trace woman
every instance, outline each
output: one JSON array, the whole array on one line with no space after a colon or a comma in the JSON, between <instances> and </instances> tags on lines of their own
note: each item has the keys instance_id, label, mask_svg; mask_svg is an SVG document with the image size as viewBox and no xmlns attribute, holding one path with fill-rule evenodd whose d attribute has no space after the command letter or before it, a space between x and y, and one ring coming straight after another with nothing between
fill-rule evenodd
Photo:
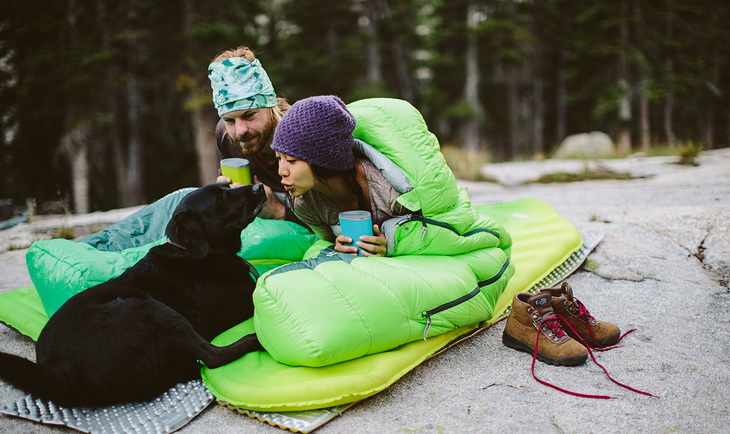
<instances>
[{"instance_id":1,"label":"woman","mask_svg":"<svg viewBox=\"0 0 730 434\"><path fill-rule=\"evenodd\" d=\"M370 210L373 222L373 236L362 236L354 243L363 250L364 256L385 256L387 241L380 229L383 222L393 217L410 213L407 209L400 205L396 200L400 195L369 160L354 153L352 148L355 119L338 97L330 95L307 98L293 104L282 119L275 132L272 147L279 162L278 172L294 213L322 239L333 242L337 252L357 254L357 247L345 245L354 241L340 233L338 218L340 212L354 210Z\"/></svg>"}]
</instances>

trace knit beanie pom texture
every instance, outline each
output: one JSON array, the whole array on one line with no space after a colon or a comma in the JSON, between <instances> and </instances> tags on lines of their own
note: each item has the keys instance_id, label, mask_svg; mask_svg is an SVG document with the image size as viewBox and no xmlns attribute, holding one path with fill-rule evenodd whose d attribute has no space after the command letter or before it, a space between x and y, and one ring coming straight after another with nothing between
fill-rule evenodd
<instances>
[{"instance_id":1,"label":"knit beanie pom texture","mask_svg":"<svg viewBox=\"0 0 730 434\"><path fill-rule=\"evenodd\" d=\"M276 128L271 149L305 161L311 164L334 170L349 170L353 168L355 161L352 149L354 140L352 134L355 127L355 120L339 97L332 95L310 97L298 101L289 108Z\"/></svg>"}]
</instances>

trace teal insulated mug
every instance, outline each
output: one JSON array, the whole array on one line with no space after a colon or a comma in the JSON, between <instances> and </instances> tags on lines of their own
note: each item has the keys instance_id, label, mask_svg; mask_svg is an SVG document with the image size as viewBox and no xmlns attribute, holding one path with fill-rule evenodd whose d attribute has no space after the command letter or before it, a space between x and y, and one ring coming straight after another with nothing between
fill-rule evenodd
<instances>
[{"instance_id":1,"label":"teal insulated mug","mask_svg":"<svg viewBox=\"0 0 730 434\"><path fill-rule=\"evenodd\" d=\"M242 158L228 158L221 160L221 174L231 179L231 183L237 183L245 185L252 184L249 165L249 160Z\"/></svg>"},{"instance_id":2,"label":"teal insulated mug","mask_svg":"<svg viewBox=\"0 0 730 434\"><path fill-rule=\"evenodd\" d=\"M339 220L342 234L352 239L354 242L345 245L357 247L354 243L360 240L360 236L364 235L373 236L371 214L369 211L359 210L342 212L339 215ZM358 247L358 256L363 256L361 249Z\"/></svg>"}]
</instances>

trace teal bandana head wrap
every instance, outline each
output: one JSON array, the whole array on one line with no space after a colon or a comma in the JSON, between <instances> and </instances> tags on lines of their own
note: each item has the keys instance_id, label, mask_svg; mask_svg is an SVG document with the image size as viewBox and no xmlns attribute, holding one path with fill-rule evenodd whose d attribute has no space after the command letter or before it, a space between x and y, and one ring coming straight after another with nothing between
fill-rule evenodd
<instances>
[{"instance_id":1,"label":"teal bandana head wrap","mask_svg":"<svg viewBox=\"0 0 730 434\"><path fill-rule=\"evenodd\" d=\"M261 65L258 59L251 62L241 57L234 57L218 62L211 63L208 68L209 77L213 91L213 102L220 116L233 111L277 106L276 96L273 86L266 72Z\"/></svg>"}]
</instances>

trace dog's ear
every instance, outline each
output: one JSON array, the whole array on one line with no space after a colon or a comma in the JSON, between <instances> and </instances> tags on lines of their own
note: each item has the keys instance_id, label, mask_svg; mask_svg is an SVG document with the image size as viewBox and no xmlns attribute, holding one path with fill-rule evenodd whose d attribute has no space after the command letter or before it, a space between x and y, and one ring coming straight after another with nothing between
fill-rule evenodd
<instances>
[{"instance_id":1,"label":"dog's ear","mask_svg":"<svg viewBox=\"0 0 730 434\"><path fill-rule=\"evenodd\" d=\"M200 224L196 212L188 210L174 214L166 230L166 234L172 242L186 249L192 254L199 257L204 257L208 254L209 246Z\"/></svg>"}]
</instances>

